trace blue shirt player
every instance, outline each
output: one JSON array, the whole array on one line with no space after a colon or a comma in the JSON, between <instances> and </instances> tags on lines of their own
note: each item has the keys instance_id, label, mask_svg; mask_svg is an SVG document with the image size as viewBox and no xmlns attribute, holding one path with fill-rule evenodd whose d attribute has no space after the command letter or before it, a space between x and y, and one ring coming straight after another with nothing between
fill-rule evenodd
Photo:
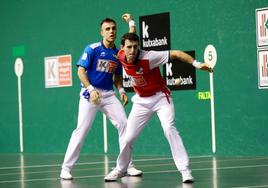
<instances>
[{"instance_id":1,"label":"blue shirt player","mask_svg":"<svg viewBox=\"0 0 268 188\"><path fill-rule=\"evenodd\" d=\"M115 46L111 48L106 48L103 42L99 42L90 45L86 47L82 56L78 62L76 66L80 66L86 69L87 76L90 81L90 84L94 87L104 90L113 90L113 75L117 76L121 76L122 74L122 68L121 64L117 58L116 53L117 55L118 51Z\"/></svg>"},{"instance_id":2,"label":"blue shirt player","mask_svg":"<svg viewBox=\"0 0 268 188\"><path fill-rule=\"evenodd\" d=\"M72 133L62 166L60 177L63 179L68 180L72 179L71 171L79 157L84 140L91 128L97 112L100 111L104 113L110 120L114 126L118 131L119 139L119 147L122 148L122 140L127 122L127 117L123 105L127 105L128 99L122 86L122 68L116 56L118 51L115 46L114 42L116 38L116 24L114 20L106 17L101 23L101 34L103 38L102 42L94 43L87 46L77 64L78 68L78 76L81 82L81 88L79 106L77 127ZM128 175L135 176L142 175L142 171L135 169L131 161L128 168ZM113 84L119 91L123 106L117 98L113 89Z\"/></svg>"}]
</instances>

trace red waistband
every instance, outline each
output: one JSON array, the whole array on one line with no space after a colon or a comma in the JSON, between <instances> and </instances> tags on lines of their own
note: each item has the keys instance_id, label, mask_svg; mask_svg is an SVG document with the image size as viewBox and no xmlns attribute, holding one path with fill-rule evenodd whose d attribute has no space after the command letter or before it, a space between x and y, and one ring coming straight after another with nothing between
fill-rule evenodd
<instances>
[{"instance_id":1,"label":"red waistband","mask_svg":"<svg viewBox=\"0 0 268 188\"><path fill-rule=\"evenodd\" d=\"M160 91L164 93L167 99L168 103L170 103L170 102L169 98L171 93L169 89L167 88L165 88L163 89L153 93L147 94L137 94L141 97L149 97L154 95L158 92L160 92Z\"/></svg>"}]
</instances>

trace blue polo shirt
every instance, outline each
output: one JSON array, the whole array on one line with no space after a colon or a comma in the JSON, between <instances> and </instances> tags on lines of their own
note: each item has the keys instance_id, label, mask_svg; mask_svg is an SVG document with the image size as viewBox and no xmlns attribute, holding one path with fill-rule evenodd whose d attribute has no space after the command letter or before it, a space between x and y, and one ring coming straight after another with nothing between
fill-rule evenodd
<instances>
[{"instance_id":1,"label":"blue polo shirt","mask_svg":"<svg viewBox=\"0 0 268 188\"><path fill-rule=\"evenodd\" d=\"M84 51L81 57L77 63L77 66L80 66L85 68L89 81L94 87L106 90L113 90L113 74L122 75L122 66L119 61L117 57L118 49L117 51L116 47L112 48L106 48L101 41L97 43L94 43L87 46Z\"/></svg>"}]
</instances>

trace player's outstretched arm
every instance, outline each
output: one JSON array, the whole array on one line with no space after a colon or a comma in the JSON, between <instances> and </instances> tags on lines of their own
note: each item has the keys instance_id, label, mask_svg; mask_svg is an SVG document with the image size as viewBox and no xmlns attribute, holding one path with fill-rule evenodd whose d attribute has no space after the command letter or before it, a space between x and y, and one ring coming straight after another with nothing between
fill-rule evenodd
<instances>
[{"instance_id":1,"label":"player's outstretched arm","mask_svg":"<svg viewBox=\"0 0 268 188\"><path fill-rule=\"evenodd\" d=\"M132 15L128 13L126 13L122 15L122 19L127 23L128 23L129 27L129 32L132 33L136 33L136 29L135 22L133 19Z\"/></svg>"},{"instance_id":2,"label":"player's outstretched arm","mask_svg":"<svg viewBox=\"0 0 268 188\"><path fill-rule=\"evenodd\" d=\"M210 72L213 72L213 68L209 65L211 64L206 63L202 63L195 60L189 55L186 53L182 51L178 50L171 50L170 53L170 57L171 61L173 59L177 59L183 62L193 65L195 68Z\"/></svg>"}]
</instances>

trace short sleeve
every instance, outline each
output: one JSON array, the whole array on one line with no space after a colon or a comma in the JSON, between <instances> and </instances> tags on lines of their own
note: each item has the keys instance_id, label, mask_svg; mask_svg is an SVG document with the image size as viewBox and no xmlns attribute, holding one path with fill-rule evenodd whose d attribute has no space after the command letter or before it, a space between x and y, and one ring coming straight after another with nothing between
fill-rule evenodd
<instances>
[{"instance_id":1,"label":"short sleeve","mask_svg":"<svg viewBox=\"0 0 268 188\"><path fill-rule=\"evenodd\" d=\"M89 69L87 68L91 65L90 64L92 61L94 53L94 50L89 46L87 46L84 50L83 54L82 55L77 63L77 66L81 66L87 69Z\"/></svg>"},{"instance_id":2,"label":"short sleeve","mask_svg":"<svg viewBox=\"0 0 268 188\"><path fill-rule=\"evenodd\" d=\"M169 51L149 51L148 56L150 64L150 69L152 69L169 62Z\"/></svg>"}]
</instances>

